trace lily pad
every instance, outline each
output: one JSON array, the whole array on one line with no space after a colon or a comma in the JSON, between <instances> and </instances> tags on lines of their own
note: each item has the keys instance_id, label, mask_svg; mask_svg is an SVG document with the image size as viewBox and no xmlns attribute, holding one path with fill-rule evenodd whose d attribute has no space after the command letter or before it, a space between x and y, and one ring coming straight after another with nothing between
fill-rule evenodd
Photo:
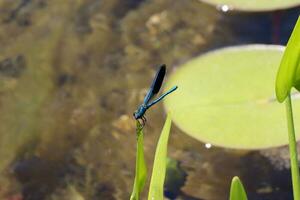
<instances>
[{"instance_id":1,"label":"lily pad","mask_svg":"<svg viewBox=\"0 0 300 200\"><path fill-rule=\"evenodd\" d=\"M167 110L172 112L173 120L178 127L191 136L201 141L224 147L244 149L259 149L284 145L288 143L288 138L286 132L286 127L285 108L276 101L274 87L275 79L280 60L283 54L284 47L272 45L244 45L246 46L229 47L207 53L188 62L179 67L169 78L166 85L166 89L173 85L178 85L178 91L164 101L165 106ZM300 107L299 94L293 93L295 122L300 122ZM300 124L296 123L296 133L300 128Z\"/></svg>"},{"instance_id":2,"label":"lily pad","mask_svg":"<svg viewBox=\"0 0 300 200\"><path fill-rule=\"evenodd\" d=\"M222 9L223 6L225 6L227 11L229 9L244 11L270 11L274 10L285 9L295 7L300 5L300 0L271 0L273 1L267 0L252 0L248 1L236 0L199 0L213 5L214 5Z\"/></svg>"}]
</instances>

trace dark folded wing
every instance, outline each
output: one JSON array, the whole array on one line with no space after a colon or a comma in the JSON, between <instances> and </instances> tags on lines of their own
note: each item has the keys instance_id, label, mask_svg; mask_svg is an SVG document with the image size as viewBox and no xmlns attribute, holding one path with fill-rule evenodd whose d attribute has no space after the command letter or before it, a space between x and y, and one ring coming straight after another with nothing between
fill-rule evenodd
<instances>
[{"instance_id":1,"label":"dark folded wing","mask_svg":"<svg viewBox=\"0 0 300 200\"><path fill-rule=\"evenodd\" d=\"M163 80L166 72L166 65L162 64L164 65L161 65L155 76L151 85L147 94L144 99L144 103L146 104L151 100L154 95L158 93L162 85Z\"/></svg>"}]
</instances>

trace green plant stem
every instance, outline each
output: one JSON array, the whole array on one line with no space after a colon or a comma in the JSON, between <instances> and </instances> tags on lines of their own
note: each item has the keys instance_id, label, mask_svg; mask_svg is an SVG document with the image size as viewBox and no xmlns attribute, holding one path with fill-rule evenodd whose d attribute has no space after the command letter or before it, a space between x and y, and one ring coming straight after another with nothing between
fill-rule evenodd
<instances>
[{"instance_id":1,"label":"green plant stem","mask_svg":"<svg viewBox=\"0 0 300 200\"><path fill-rule=\"evenodd\" d=\"M131 200L139 200L140 198L140 194L142 191L144 187L146 179L147 174L147 170L144 155L144 136L143 130L141 125L138 120L136 123L137 148L136 153L136 167L134 184L132 193L130 199Z\"/></svg>"},{"instance_id":2,"label":"green plant stem","mask_svg":"<svg viewBox=\"0 0 300 200\"><path fill-rule=\"evenodd\" d=\"M295 131L294 126L293 115L291 99L290 92L286 100L286 108L287 118L288 128L289 146L290 156L291 170L292 178L293 192L294 200L300 200L300 188L299 173L299 169L297 151L297 146L295 136Z\"/></svg>"}]
</instances>

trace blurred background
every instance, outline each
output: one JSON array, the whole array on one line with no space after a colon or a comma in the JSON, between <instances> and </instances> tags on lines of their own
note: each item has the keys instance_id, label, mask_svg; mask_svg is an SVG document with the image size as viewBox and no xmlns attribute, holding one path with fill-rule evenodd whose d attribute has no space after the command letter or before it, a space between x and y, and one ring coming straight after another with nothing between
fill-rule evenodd
<instances>
[{"instance_id":1,"label":"blurred background","mask_svg":"<svg viewBox=\"0 0 300 200\"><path fill-rule=\"evenodd\" d=\"M143 99L159 64L167 64L169 75L178 66L192 58L210 50L226 46L254 43L275 44L285 44L300 13L300 7L295 7L283 10L259 12L243 12L225 9L195 0L25 0L0 0L0 199L9 200L118 200L129 199L134 180L136 143L135 124L132 114ZM287 147L283 147L257 151L241 151L207 146L180 131L177 127L172 126L168 153L184 176L176 185L166 184L166 199L203 200L226 200L228 196L231 178L236 174L241 177L251 200L283 200L292 199L292 191ZM151 169L156 143L165 118L163 103L146 113L148 121L144 129L145 133L145 147L148 169ZM147 186L142 198L146 198Z\"/></svg>"}]
</instances>

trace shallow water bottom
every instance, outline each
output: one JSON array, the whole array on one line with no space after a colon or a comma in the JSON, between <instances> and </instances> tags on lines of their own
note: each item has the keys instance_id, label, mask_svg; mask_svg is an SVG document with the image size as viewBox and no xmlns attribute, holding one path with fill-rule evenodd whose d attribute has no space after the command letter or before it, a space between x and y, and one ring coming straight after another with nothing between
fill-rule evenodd
<instances>
[{"instance_id":1,"label":"shallow water bottom","mask_svg":"<svg viewBox=\"0 0 300 200\"><path fill-rule=\"evenodd\" d=\"M84 199L128 199L133 185L135 158L135 123L132 117L133 112L142 100L158 64L167 63L170 74L176 66L201 53L217 47L245 42L270 41L270 37L248 38L241 37L232 27L239 15L228 16L219 12L214 8L196 1L153 0L145 1L93 0L89 1L27 0L12 1L0 0L0 24L0 119L1 123L0 130L0 195L1 199L51 200ZM193 199L218 200L227 199L230 181L234 175L240 176L246 186L250 199L290 199L291 192L288 162L286 160L286 148L252 152L233 151L214 147L207 149L203 143L195 141L173 126L169 150L170 156L178 161L181 168L186 174L186 178L179 190L176 199ZM148 122L145 128L145 144L146 158L150 169L158 136L164 120L162 105L160 104L147 113ZM268 19L269 13L260 18Z\"/></svg>"}]
</instances>

